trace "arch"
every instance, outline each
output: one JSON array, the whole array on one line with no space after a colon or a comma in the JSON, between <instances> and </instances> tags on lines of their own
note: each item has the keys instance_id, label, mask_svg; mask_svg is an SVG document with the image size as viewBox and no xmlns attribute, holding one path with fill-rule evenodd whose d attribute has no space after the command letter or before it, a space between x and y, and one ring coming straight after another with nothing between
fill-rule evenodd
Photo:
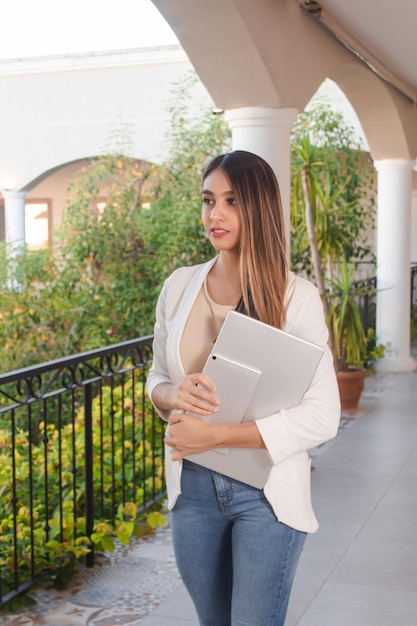
<instances>
[{"instance_id":1,"label":"arch","mask_svg":"<svg viewBox=\"0 0 417 626\"><path fill-rule=\"evenodd\" d=\"M346 96L355 110L363 128L373 159L417 159L417 135L415 131L417 124L417 110L415 105L391 86L361 65L348 63L338 66L329 76L340 88Z\"/></svg>"},{"instance_id":2,"label":"arch","mask_svg":"<svg viewBox=\"0 0 417 626\"><path fill-rule=\"evenodd\" d=\"M30 192L40 185L44 181L52 176L56 173L61 171L69 167L72 169L74 167L81 168L91 162L91 158L86 157L84 158L80 158L58 164L43 172L34 179L26 184L23 188L22 191Z\"/></svg>"},{"instance_id":3,"label":"arch","mask_svg":"<svg viewBox=\"0 0 417 626\"><path fill-rule=\"evenodd\" d=\"M183 79L193 69L183 50L178 45L157 49L128 51L117 53L49 58L1 64L0 73L0 87L7 96L0 101L0 189L20 190L29 188L33 181L40 179L59 164L92 157L125 144L126 151L134 158L160 163L166 158L167 147L164 138L168 125L167 104L174 85ZM203 102L210 106L212 101L200 82L194 89L196 109Z\"/></svg>"},{"instance_id":4,"label":"arch","mask_svg":"<svg viewBox=\"0 0 417 626\"><path fill-rule=\"evenodd\" d=\"M215 0L208 3L204 0L175 0L152 0L173 29L203 82L217 106L225 110L248 107L295 108L299 111L303 110L326 76L336 82L352 104L362 125L374 159L394 158L415 159L417 155L417 107L411 100L381 78L316 20L310 18L297 2L286 0L279 2L264 0L258 2Z\"/></svg>"},{"instance_id":5,"label":"arch","mask_svg":"<svg viewBox=\"0 0 417 626\"><path fill-rule=\"evenodd\" d=\"M292 0L254 2L217 0L208 1L204 0L178 0L174 3L170 0L152 0L176 34L200 78L218 107L226 110L250 107L303 109L332 68L351 59L351 54L316 22L305 15L296 2Z\"/></svg>"},{"instance_id":6,"label":"arch","mask_svg":"<svg viewBox=\"0 0 417 626\"><path fill-rule=\"evenodd\" d=\"M63 219L70 196L69 191L70 184L72 183L83 175L83 169L88 166L95 158L99 158L100 155L90 158L74 159L51 168L26 185L24 191L27 191L26 198L28 202L40 199L44 199L48 201L50 208L51 229L59 225ZM138 163L146 169L152 162L143 159L132 157L127 157ZM103 183L103 190L98 194L104 198L107 194L106 187L107 183Z\"/></svg>"}]
</instances>

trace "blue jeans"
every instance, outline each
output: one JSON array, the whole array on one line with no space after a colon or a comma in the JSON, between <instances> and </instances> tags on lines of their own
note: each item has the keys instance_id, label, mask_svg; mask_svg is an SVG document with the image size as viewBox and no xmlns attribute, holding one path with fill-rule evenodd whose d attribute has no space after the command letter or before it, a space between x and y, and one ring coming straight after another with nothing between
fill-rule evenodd
<instances>
[{"instance_id":1,"label":"blue jeans","mask_svg":"<svg viewBox=\"0 0 417 626\"><path fill-rule=\"evenodd\" d=\"M296 569L307 534L296 530L278 522L262 491L185 460L182 475L182 492L171 514L172 537L178 569L185 585L195 605L201 626L284 626L290 593Z\"/></svg>"}]
</instances>

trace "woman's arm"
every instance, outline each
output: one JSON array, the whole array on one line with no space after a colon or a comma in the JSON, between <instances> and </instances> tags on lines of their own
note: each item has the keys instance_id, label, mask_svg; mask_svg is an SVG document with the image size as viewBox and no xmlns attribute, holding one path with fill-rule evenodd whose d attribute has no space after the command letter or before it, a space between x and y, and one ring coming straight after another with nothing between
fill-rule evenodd
<instances>
[{"instance_id":1,"label":"woman's arm","mask_svg":"<svg viewBox=\"0 0 417 626\"><path fill-rule=\"evenodd\" d=\"M164 442L172 448L172 460L178 460L190 454L200 453L215 448L266 448L255 422L227 425L210 424L190 415L173 413L169 421L170 425Z\"/></svg>"}]
</instances>

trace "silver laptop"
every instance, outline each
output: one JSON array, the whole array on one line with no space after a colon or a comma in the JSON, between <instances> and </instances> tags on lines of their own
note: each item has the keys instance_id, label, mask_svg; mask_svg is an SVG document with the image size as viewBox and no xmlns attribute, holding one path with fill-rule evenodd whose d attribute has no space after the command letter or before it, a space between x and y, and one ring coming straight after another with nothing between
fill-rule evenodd
<instances>
[{"instance_id":1,"label":"silver laptop","mask_svg":"<svg viewBox=\"0 0 417 626\"><path fill-rule=\"evenodd\" d=\"M267 416L284 408L290 408L299 404L308 388L325 348L299 338L235 311L230 311L227 316L204 369L216 386L216 393L221 401L219 414L210 417L210 421L221 423L231 423L250 421ZM187 456L189 460L256 487L263 488L267 481L272 465L271 458L266 450L240 449L232 448L211 450L204 453Z\"/></svg>"}]
</instances>

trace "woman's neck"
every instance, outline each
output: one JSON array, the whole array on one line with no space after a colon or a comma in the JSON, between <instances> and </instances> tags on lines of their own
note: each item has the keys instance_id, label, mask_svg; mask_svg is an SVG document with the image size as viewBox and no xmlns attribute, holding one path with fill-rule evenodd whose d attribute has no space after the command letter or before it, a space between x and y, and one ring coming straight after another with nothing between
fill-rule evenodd
<instances>
[{"instance_id":1,"label":"woman's neck","mask_svg":"<svg viewBox=\"0 0 417 626\"><path fill-rule=\"evenodd\" d=\"M219 257L207 276L207 288L211 299L219 304L231 305L236 306L242 295L239 267L239 259L237 255L225 254L219 254Z\"/></svg>"}]
</instances>

